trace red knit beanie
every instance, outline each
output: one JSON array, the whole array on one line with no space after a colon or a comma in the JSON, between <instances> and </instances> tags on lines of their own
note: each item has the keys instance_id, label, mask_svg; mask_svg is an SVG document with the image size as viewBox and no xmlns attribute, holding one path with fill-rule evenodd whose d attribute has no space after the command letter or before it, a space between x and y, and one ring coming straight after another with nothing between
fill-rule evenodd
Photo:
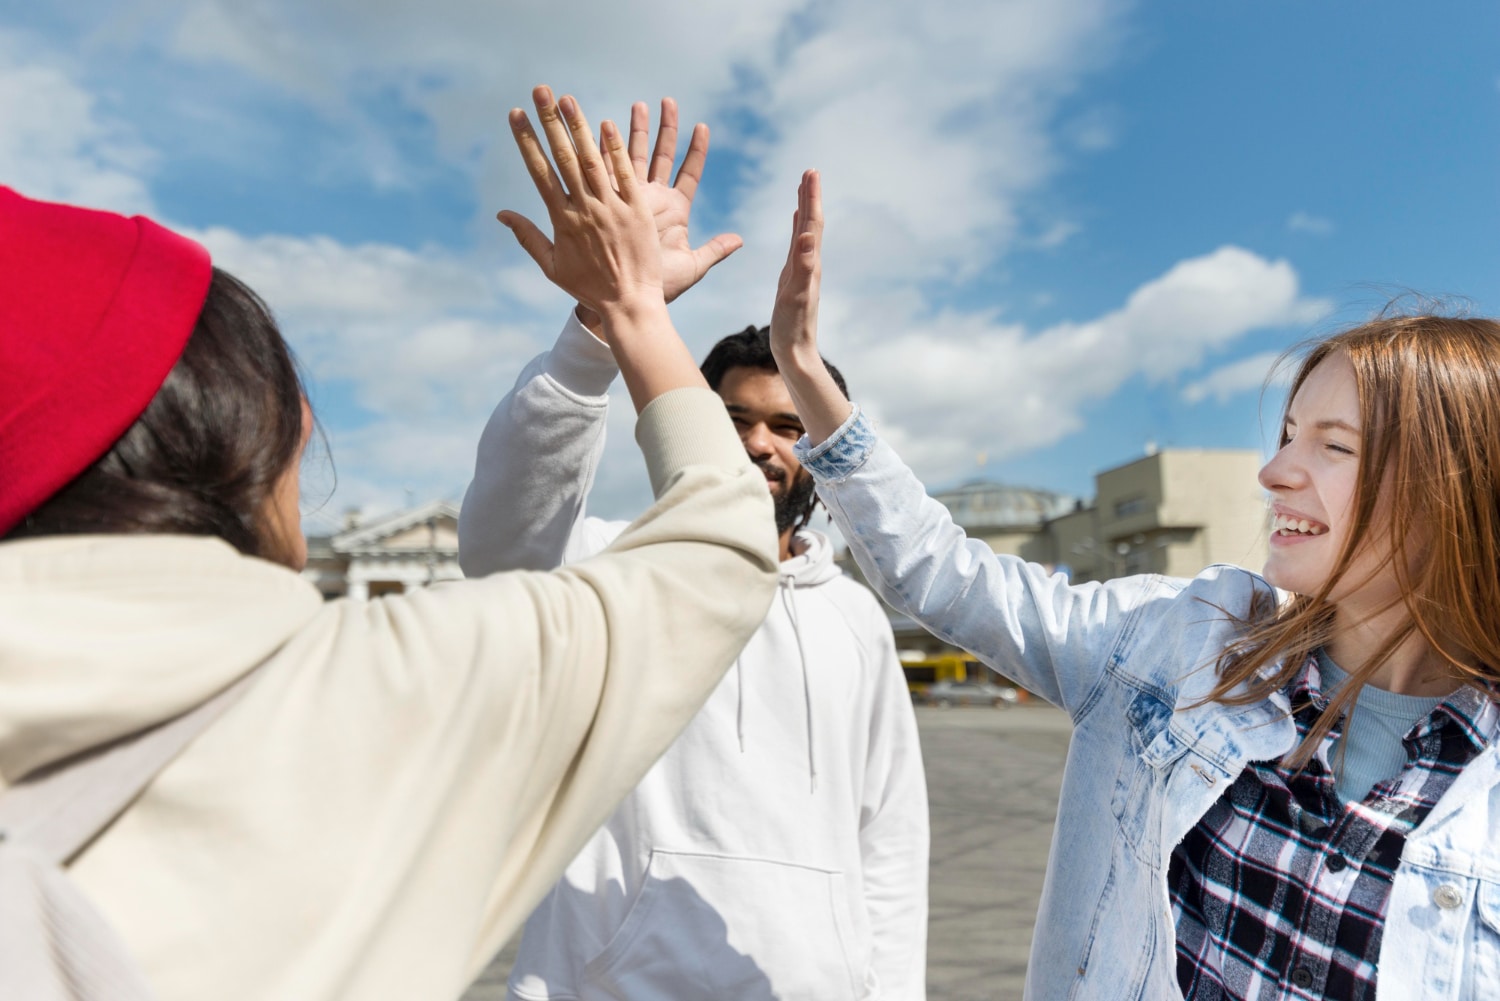
<instances>
[{"instance_id":1,"label":"red knit beanie","mask_svg":"<svg viewBox=\"0 0 1500 1001\"><path fill-rule=\"evenodd\" d=\"M0 536L101 457L144 411L182 352L204 304L211 277L210 257L203 247L148 220L29 199L0 186Z\"/></svg>"}]
</instances>

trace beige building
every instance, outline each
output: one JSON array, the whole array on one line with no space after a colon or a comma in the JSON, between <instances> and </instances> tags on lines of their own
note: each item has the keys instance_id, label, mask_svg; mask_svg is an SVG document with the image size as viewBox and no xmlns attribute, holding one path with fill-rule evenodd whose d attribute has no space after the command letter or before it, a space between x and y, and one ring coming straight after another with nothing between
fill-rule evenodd
<instances>
[{"instance_id":1,"label":"beige building","mask_svg":"<svg viewBox=\"0 0 1500 1001\"><path fill-rule=\"evenodd\" d=\"M1213 563L1231 563L1260 570L1268 554L1267 500L1255 477L1262 463L1259 454L1250 450L1165 449L1096 475L1096 502L1047 526L1048 562L1068 568L1075 583L1147 572L1189 578Z\"/></svg>"},{"instance_id":2,"label":"beige building","mask_svg":"<svg viewBox=\"0 0 1500 1001\"><path fill-rule=\"evenodd\" d=\"M366 522L351 514L343 531L334 535L308 536L308 562L302 576L314 582L325 598L344 597L373 598L444 580L462 579L457 559L457 532L458 506L446 501L435 501Z\"/></svg>"},{"instance_id":3,"label":"beige building","mask_svg":"<svg viewBox=\"0 0 1500 1001\"><path fill-rule=\"evenodd\" d=\"M997 552L1008 553L1066 572L1075 584L1149 572L1189 578L1213 563L1231 563L1259 570L1268 555L1267 501L1255 478L1262 460L1254 450L1165 449L1102 472L1095 477L1096 498L1092 505L1050 492L977 482L932 496L948 507L958 525ZM936 654L950 649L904 616L892 613L892 625L902 652ZM863 579L847 554L839 562L859 579Z\"/></svg>"}]
</instances>

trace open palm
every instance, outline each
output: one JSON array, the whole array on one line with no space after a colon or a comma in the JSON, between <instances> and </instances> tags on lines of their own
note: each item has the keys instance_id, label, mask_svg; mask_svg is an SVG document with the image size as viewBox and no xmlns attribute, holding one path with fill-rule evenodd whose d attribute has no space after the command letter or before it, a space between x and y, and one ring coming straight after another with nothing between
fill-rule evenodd
<instances>
[{"instance_id":1,"label":"open palm","mask_svg":"<svg viewBox=\"0 0 1500 1001\"><path fill-rule=\"evenodd\" d=\"M692 205L703 171L709 143L709 127L700 123L694 128L686 154L674 180L672 174L678 135L678 113L674 99L664 98L662 104L655 150L649 151L649 110L641 101L632 106L628 147L638 187L656 223L661 257L661 274L665 299L670 302L697 283L710 269L743 245L736 234L719 234L697 248L691 246L689 230Z\"/></svg>"}]
</instances>

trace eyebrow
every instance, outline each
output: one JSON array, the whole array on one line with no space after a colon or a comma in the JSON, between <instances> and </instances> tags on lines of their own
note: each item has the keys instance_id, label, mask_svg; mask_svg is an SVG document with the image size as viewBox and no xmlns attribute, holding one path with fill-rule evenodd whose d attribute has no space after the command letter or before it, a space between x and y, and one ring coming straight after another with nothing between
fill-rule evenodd
<instances>
[{"instance_id":1,"label":"eyebrow","mask_svg":"<svg viewBox=\"0 0 1500 1001\"><path fill-rule=\"evenodd\" d=\"M1359 434L1359 428L1341 419L1325 419L1314 423L1313 428L1319 430L1343 430L1353 434ZM1296 426L1297 422L1293 419L1289 418L1284 422L1285 426Z\"/></svg>"},{"instance_id":2,"label":"eyebrow","mask_svg":"<svg viewBox=\"0 0 1500 1001\"><path fill-rule=\"evenodd\" d=\"M796 423L800 425L802 421L799 414L793 412L774 412L768 415L768 420L772 420ZM734 404L726 404L726 410L732 414L743 414L747 415L751 413L751 409L742 405Z\"/></svg>"}]
</instances>

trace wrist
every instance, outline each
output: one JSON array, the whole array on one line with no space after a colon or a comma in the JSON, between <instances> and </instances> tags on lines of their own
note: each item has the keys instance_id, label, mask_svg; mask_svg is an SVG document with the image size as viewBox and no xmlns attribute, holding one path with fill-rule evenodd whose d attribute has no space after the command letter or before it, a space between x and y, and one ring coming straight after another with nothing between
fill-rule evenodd
<instances>
[{"instance_id":1,"label":"wrist","mask_svg":"<svg viewBox=\"0 0 1500 1001\"><path fill-rule=\"evenodd\" d=\"M670 323L666 304L659 287L599 304L595 308L602 326L614 333L642 328L648 329Z\"/></svg>"},{"instance_id":2,"label":"wrist","mask_svg":"<svg viewBox=\"0 0 1500 1001\"><path fill-rule=\"evenodd\" d=\"M574 312L577 319L584 327L597 334L602 325L602 317L595 311L581 302L576 305Z\"/></svg>"},{"instance_id":3,"label":"wrist","mask_svg":"<svg viewBox=\"0 0 1500 1001\"><path fill-rule=\"evenodd\" d=\"M815 342L804 342L777 345L773 340L772 353L779 370L784 374L807 376L813 376L825 369L825 364L818 350Z\"/></svg>"}]
</instances>

